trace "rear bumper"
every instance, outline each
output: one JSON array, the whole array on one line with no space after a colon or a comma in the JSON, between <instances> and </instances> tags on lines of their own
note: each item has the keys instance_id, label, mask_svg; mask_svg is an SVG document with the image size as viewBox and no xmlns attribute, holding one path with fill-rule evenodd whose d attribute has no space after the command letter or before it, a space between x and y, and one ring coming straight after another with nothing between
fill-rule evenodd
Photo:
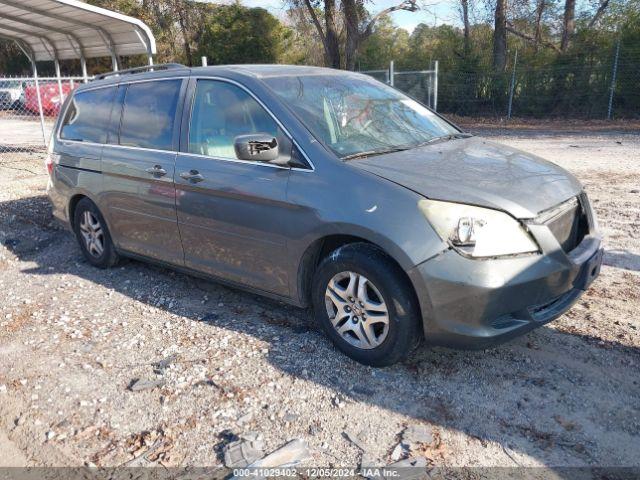
<instances>
[{"instance_id":1,"label":"rear bumper","mask_svg":"<svg viewBox=\"0 0 640 480\"><path fill-rule=\"evenodd\" d=\"M415 267L409 273L418 294L424 321L425 337L428 343L463 348L487 348L527 332L553 320L569 309L598 275L602 259L601 240L599 236L587 236L571 254L566 254L560 250L552 253L521 257L481 260L465 258L451 249Z\"/></svg>"}]
</instances>

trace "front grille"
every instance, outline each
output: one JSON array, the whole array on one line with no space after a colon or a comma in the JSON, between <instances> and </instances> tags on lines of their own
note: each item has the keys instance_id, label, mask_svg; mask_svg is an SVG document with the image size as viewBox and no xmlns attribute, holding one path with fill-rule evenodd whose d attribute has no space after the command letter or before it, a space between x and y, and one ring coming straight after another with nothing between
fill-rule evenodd
<instances>
[{"instance_id":1,"label":"front grille","mask_svg":"<svg viewBox=\"0 0 640 480\"><path fill-rule=\"evenodd\" d=\"M583 239L589 232L589 224L587 214L584 206L582 197L575 197L539 215L538 222L547 226L551 231L560 244L563 250L568 253L578 246Z\"/></svg>"}]
</instances>

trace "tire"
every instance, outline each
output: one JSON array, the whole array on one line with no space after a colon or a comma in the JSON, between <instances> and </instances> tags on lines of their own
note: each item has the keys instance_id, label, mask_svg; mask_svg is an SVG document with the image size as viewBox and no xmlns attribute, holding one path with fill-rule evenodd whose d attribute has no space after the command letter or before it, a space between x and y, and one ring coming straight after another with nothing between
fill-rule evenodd
<instances>
[{"instance_id":1,"label":"tire","mask_svg":"<svg viewBox=\"0 0 640 480\"><path fill-rule=\"evenodd\" d=\"M392 259L375 246L364 243L356 243L340 247L321 261L314 274L312 284L312 303L315 319L337 348L353 359L363 364L378 367L389 366L405 359L419 344L423 336L420 326L421 317L412 287L402 271ZM354 286L366 285L362 290L354 289L358 293L350 303L348 293L353 292L352 281ZM384 322L385 310L387 319L386 328Z\"/></svg>"},{"instance_id":2,"label":"tire","mask_svg":"<svg viewBox=\"0 0 640 480\"><path fill-rule=\"evenodd\" d=\"M85 257L89 263L98 268L108 268L117 264L119 260L119 256L116 251L104 218L95 204L89 198L83 198L78 203L75 209L73 225L76 238Z\"/></svg>"}]
</instances>

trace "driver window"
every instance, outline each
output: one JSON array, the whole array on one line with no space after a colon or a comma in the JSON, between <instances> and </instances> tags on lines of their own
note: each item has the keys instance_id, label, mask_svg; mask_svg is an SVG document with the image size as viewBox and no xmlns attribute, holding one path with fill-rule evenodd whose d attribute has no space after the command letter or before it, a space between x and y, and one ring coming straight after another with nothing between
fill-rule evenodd
<instances>
[{"instance_id":1,"label":"driver window","mask_svg":"<svg viewBox=\"0 0 640 480\"><path fill-rule=\"evenodd\" d=\"M276 123L254 98L242 89L229 83L213 80L199 80L197 83L189 131L189 152L197 154L215 157L237 159L233 143L237 136L247 134L264 133L277 138L280 144L282 136Z\"/></svg>"}]
</instances>

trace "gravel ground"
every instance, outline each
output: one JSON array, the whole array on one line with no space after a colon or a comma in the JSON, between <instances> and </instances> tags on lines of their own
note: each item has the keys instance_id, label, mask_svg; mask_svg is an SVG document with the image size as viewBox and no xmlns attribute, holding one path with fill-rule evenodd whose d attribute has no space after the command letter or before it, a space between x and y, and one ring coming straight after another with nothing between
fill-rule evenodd
<instances>
[{"instance_id":1,"label":"gravel ground","mask_svg":"<svg viewBox=\"0 0 640 480\"><path fill-rule=\"evenodd\" d=\"M236 435L261 432L267 453L295 437L307 440L312 456L305 465L355 467L361 462L362 450L344 436L345 431L358 438L374 464L387 464L406 427L425 426L431 439L412 446L413 453L438 466L640 466L640 318L640 241L640 135L622 133L580 135L524 132L492 134L494 139L549 158L575 173L586 186L595 205L606 240L605 263L601 275L573 309L553 323L496 349L474 352L423 348L402 365L377 370L359 365L338 353L311 323L305 311L133 260L106 272L90 267L84 260L71 235L53 222L45 192L46 177L41 158L0 160L0 448L0 464L26 464L34 466L118 466L130 461L154 444L155 450L146 460L164 465L216 466L222 463L221 450ZM128 388L135 379L159 381L157 386L137 392ZM153 364L173 354L173 362L161 373Z\"/></svg>"}]
</instances>

